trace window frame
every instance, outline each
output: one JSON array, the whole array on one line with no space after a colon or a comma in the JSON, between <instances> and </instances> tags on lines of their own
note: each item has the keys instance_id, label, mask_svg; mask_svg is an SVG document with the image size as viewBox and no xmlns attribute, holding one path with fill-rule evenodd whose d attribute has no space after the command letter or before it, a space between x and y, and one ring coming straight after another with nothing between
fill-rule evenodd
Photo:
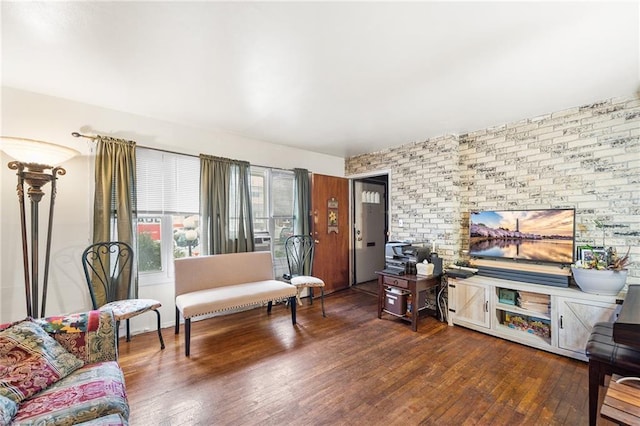
<instances>
[{"instance_id":1,"label":"window frame","mask_svg":"<svg viewBox=\"0 0 640 426\"><path fill-rule=\"evenodd\" d=\"M137 147L137 170L144 170L143 176L139 176L136 183L138 198L136 217L140 218L151 217L160 219L160 255L161 269L156 271L141 271L138 266L138 281L139 287L170 283L174 278L174 217L183 217L196 216L200 219L199 204L199 192L200 162L198 158L191 155L142 147ZM185 162L191 163L189 173L180 173ZM184 198L185 188L190 189L195 193ZM188 207L183 211L184 206L179 201L189 199L186 203ZM151 163L139 167L140 159ZM160 190L161 194L147 194L151 190ZM138 258L140 246L136 243L136 258ZM139 202L140 198L146 201L151 200L148 207L144 202ZM139 235L137 223L135 227L136 239ZM198 211L189 211L198 206ZM156 176L153 172L160 172L160 176ZM139 188L145 188L142 195ZM189 178L188 184L183 183Z\"/></svg>"}]
</instances>

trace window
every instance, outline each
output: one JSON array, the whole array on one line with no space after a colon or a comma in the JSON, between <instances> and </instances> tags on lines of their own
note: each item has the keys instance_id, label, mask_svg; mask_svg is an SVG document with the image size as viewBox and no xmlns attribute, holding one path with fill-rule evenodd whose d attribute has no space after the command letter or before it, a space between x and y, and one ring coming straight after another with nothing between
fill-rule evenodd
<instances>
[{"instance_id":1,"label":"window","mask_svg":"<svg viewBox=\"0 0 640 426\"><path fill-rule=\"evenodd\" d=\"M170 281L173 276L173 259L187 256L198 256L200 252L199 200L200 182L200 158L138 147L136 151L137 161L137 226L139 278L142 286ZM275 277L280 277L288 271L284 249L284 240L293 234L294 172L251 165L251 193L253 214L255 250L271 250L274 260Z\"/></svg>"},{"instance_id":2,"label":"window","mask_svg":"<svg viewBox=\"0 0 640 426\"><path fill-rule=\"evenodd\" d=\"M165 282L173 276L173 259L181 257L198 255L200 251L199 240L199 186L200 162L198 157L184 155L137 147L136 151L137 195L138 220L137 227L138 250L137 255L140 280L141 285Z\"/></svg>"},{"instance_id":3,"label":"window","mask_svg":"<svg viewBox=\"0 0 640 426\"><path fill-rule=\"evenodd\" d=\"M276 278L279 278L288 271L284 249L284 242L288 236L293 235L294 223L293 209L294 195L294 173L290 171L251 166L251 185L254 232L254 240L256 244L256 250L268 249L272 251Z\"/></svg>"}]
</instances>

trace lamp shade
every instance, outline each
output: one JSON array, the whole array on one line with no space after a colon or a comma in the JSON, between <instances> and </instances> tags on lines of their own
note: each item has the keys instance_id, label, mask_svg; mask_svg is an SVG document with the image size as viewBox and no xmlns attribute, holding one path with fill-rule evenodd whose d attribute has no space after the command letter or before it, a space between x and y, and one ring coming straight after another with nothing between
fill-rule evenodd
<instances>
[{"instance_id":1,"label":"lamp shade","mask_svg":"<svg viewBox=\"0 0 640 426\"><path fill-rule=\"evenodd\" d=\"M81 153L75 149L47 142L23 138L0 136L0 149L8 155L20 162L54 166L64 162Z\"/></svg>"}]
</instances>

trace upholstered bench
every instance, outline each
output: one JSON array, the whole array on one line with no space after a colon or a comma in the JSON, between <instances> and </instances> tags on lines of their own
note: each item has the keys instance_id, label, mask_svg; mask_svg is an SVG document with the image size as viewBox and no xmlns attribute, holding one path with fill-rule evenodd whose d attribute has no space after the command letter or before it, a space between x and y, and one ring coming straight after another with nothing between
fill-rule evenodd
<instances>
[{"instance_id":1,"label":"upholstered bench","mask_svg":"<svg viewBox=\"0 0 640 426\"><path fill-rule=\"evenodd\" d=\"M175 334L179 334L180 316L184 317L185 335L185 355L190 356L191 318L198 316L240 309L251 306L267 305L267 312L271 312L273 302L288 300L291 312L292 324L296 325L296 308L295 303L297 291L293 285L275 280L271 252L255 252L224 254L181 258L175 260L175 295L176 311Z\"/></svg>"},{"instance_id":2,"label":"upholstered bench","mask_svg":"<svg viewBox=\"0 0 640 426\"><path fill-rule=\"evenodd\" d=\"M604 385L605 376L614 374L618 374L624 376L636 376L640 375L640 349L615 343L613 339L613 323L601 322L595 324L586 345L586 355L589 361L589 424L592 426L596 425L598 409L598 400L599 386Z\"/></svg>"}]
</instances>

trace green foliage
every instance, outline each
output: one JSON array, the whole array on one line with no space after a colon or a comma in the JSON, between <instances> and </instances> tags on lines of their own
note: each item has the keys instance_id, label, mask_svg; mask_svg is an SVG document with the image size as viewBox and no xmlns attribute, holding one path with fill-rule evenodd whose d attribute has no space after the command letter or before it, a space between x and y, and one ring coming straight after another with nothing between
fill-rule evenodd
<instances>
[{"instance_id":1,"label":"green foliage","mask_svg":"<svg viewBox=\"0 0 640 426\"><path fill-rule=\"evenodd\" d=\"M161 245L159 241L153 241L149 233L142 233L138 235L138 269L140 272L157 271L161 270Z\"/></svg>"},{"instance_id":2,"label":"green foliage","mask_svg":"<svg viewBox=\"0 0 640 426\"><path fill-rule=\"evenodd\" d=\"M174 246L173 253L174 259L176 259L186 257L186 254L184 250L177 246Z\"/></svg>"}]
</instances>

